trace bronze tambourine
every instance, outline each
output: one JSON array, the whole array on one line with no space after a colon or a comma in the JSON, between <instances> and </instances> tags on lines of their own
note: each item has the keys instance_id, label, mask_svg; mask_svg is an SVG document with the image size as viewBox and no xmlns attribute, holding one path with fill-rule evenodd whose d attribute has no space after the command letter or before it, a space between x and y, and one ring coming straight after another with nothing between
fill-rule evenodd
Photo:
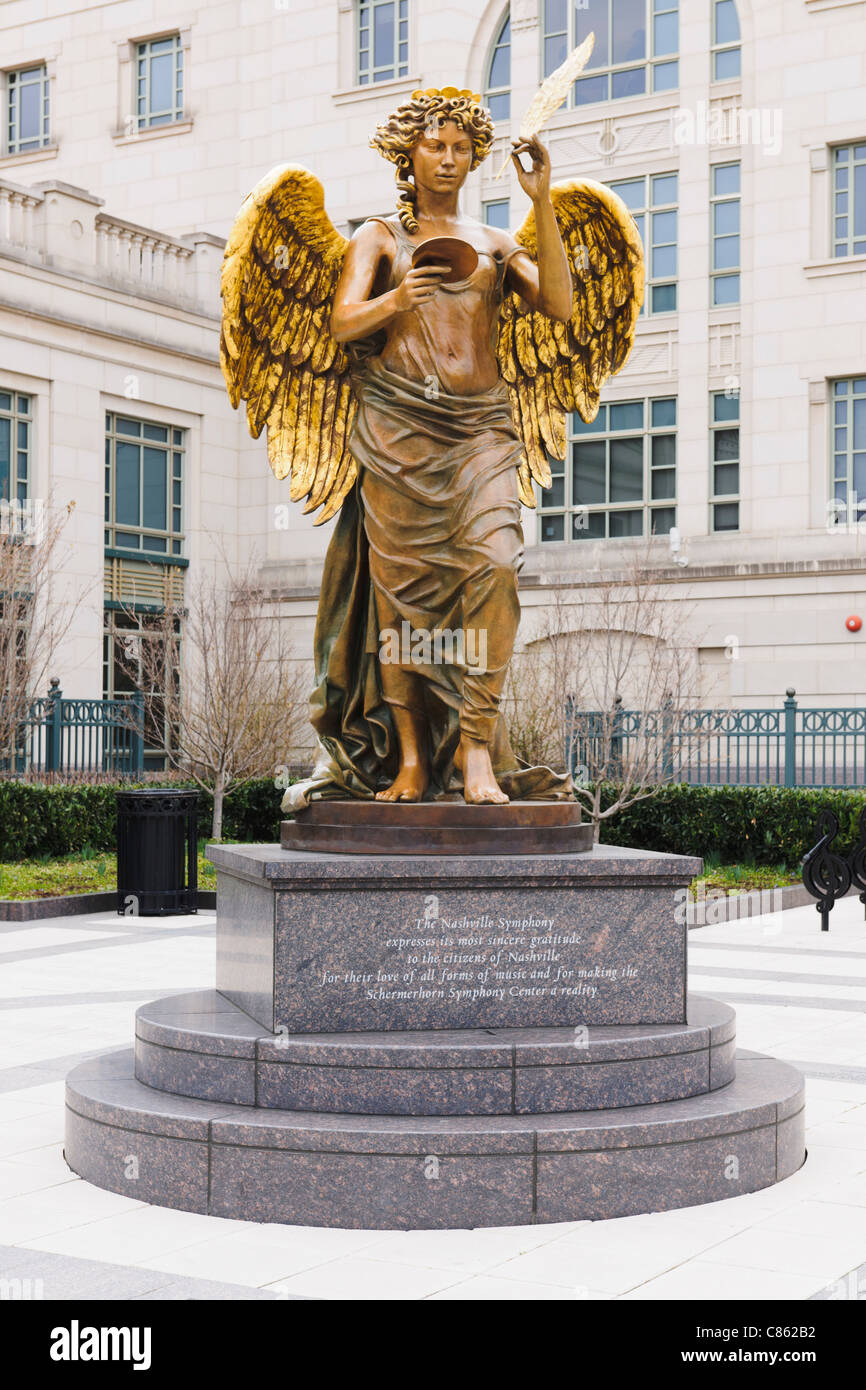
<instances>
[{"instance_id":1,"label":"bronze tambourine","mask_svg":"<svg viewBox=\"0 0 866 1390\"><path fill-rule=\"evenodd\" d=\"M470 277L478 266L478 253L471 244L459 238L443 236L426 239L413 252L411 263L413 267L425 266L432 264L448 264L450 268L449 273L442 277L441 283L446 284L459 282Z\"/></svg>"}]
</instances>

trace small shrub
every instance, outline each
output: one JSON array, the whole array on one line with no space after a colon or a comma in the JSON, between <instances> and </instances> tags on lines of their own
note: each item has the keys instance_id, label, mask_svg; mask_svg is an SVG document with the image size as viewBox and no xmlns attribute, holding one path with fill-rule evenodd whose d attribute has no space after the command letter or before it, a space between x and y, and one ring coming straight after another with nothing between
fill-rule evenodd
<instances>
[{"instance_id":1,"label":"small shrub","mask_svg":"<svg viewBox=\"0 0 866 1390\"><path fill-rule=\"evenodd\" d=\"M74 852L88 860L116 848L116 783L43 783L0 780L0 861L54 859ZM253 843L278 842L282 791L276 788L272 778L263 778L250 782L233 793L225 803L224 838ZM212 815L211 796L199 791L199 829L209 829ZM150 780L142 786L150 790L161 785L194 789L193 784L168 776L162 784ZM123 789L135 789L139 784L125 782Z\"/></svg>"}]
</instances>

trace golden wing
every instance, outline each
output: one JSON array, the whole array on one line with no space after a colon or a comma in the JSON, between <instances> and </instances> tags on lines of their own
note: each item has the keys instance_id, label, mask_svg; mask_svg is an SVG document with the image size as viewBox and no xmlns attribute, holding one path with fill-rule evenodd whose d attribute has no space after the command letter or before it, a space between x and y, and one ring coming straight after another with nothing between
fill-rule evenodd
<instances>
[{"instance_id":1,"label":"golden wing","mask_svg":"<svg viewBox=\"0 0 866 1390\"><path fill-rule=\"evenodd\" d=\"M515 425L524 442L526 454L519 471L521 502L534 508L533 478L543 489L552 484L548 453L559 460L566 457L566 414L576 410L587 423L597 416L600 391L608 378L622 368L630 353L645 286L644 251L638 228L622 200L604 185L588 180L576 180L552 185L551 198L572 274L574 289L572 318L563 324L533 310L514 291L506 294L501 307L497 350L501 372L508 385ZM535 221L532 208L515 238L537 260Z\"/></svg>"},{"instance_id":2,"label":"golden wing","mask_svg":"<svg viewBox=\"0 0 866 1390\"><path fill-rule=\"evenodd\" d=\"M244 200L229 236L222 271L223 310L220 355L222 368L233 407L245 399L250 433L257 439L266 424L269 462L277 478L290 477L291 500L307 499L304 512L324 507L315 524L327 521L340 507L357 476L357 466L346 445L357 407L348 377L349 357L329 332L331 309L348 243L333 226L325 210L322 185L314 175L300 165L286 164L271 170Z\"/></svg>"}]
</instances>

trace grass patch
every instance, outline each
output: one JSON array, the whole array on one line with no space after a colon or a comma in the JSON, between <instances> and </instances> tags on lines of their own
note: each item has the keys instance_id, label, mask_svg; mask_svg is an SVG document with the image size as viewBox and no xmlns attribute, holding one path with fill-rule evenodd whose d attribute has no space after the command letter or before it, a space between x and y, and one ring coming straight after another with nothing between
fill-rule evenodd
<instances>
[{"instance_id":1,"label":"grass patch","mask_svg":"<svg viewBox=\"0 0 866 1390\"><path fill-rule=\"evenodd\" d=\"M0 863L0 899L19 900L56 897L116 890L116 857L114 852L86 849L63 857L42 856L25 861ZM690 892L693 899L698 897L700 883L705 891L721 890L728 895L791 885L802 882L800 873L785 868L740 864L723 865L714 861L718 856L707 856L704 876L691 882ZM209 841L201 839L198 848L198 879L201 890L212 891L216 890L216 870L204 856L204 848Z\"/></svg>"},{"instance_id":2,"label":"grass patch","mask_svg":"<svg viewBox=\"0 0 866 1390\"><path fill-rule=\"evenodd\" d=\"M0 863L0 900L43 899L81 894L114 891L117 885L116 856L114 852L85 850L62 857L43 856L25 861ZM198 885L201 890L214 891L216 887L216 871L203 852L208 841L201 840L198 849Z\"/></svg>"},{"instance_id":3,"label":"grass patch","mask_svg":"<svg viewBox=\"0 0 866 1390\"><path fill-rule=\"evenodd\" d=\"M701 883L705 892L711 890L720 890L729 896L751 891L768 890L802 883L801 871L789 869L783 866L771 867L746 863L723 865L712 862L712 855L705 858L705 873L692 881L690 888L692 898L696 900Z\"/></svg>"}]
</instances>

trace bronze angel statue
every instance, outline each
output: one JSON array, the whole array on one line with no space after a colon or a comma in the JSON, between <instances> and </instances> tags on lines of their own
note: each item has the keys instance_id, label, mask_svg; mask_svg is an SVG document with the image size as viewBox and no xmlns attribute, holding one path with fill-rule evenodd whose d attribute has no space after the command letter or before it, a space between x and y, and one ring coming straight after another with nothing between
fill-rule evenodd
<instances>
[{"instance_id":1,"label":"bronze angel statue","mask_svg":"<svg viewBox=\"0 0 866 1390\"><path fill-rule=\"evenodd\" d=\"M266 428L270 467L322 522L340 513L327 552L318 610L311 716L319 752L310 780L288 788L282 809L297 810L319 795L406 801L462 798L472 803L573 797L569 776L522 764L511 750L499 703L519 624L518 577L524 551L519 505L535 506L533 485L550 486L549 456L565 458L567 412L594 419L602 385L628 358L643 296L643 250L637 227L621 200L605 186L583 179L551 185L550 158L536 136L512 142L517 178L533 205L516 235L473 221L459 211L460 187L491 151L494 125L478 94L448 88L417 91L376 130L370 144L397 167L397 214L367 219L347 242L325 212L322 185L308 169L289 163L268 173L243 203L227 245L223 274L222 366L233 405L244 399L253 437ZM471 271L456 256L417 257L418 247L435 237L470 244ZM466 641L436 646L435 635L458 633Z\"/></svg>"}]
</instances>

